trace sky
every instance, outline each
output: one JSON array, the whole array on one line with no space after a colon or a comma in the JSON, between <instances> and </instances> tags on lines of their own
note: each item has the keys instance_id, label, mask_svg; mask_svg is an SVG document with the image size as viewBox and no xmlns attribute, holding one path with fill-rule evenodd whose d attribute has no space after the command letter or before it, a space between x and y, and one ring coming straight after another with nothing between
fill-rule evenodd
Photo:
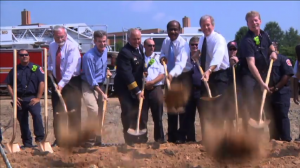
<instances>
[{"instance_id":1,"label":"sky","mask_svg":"<svg viewBox=\"0 0 300 168\"><path fill-rule=\"evenodd\" d=\"M245 16L247 12L254 10L260 12L262 19L262 30L268 21L274 21L278 22L282 29L285 31L292 27L300 31L300 1L210 1L51 1L20 1L16 2L10 1L0 1L0 22L1 26L16 26L21 24L21 12L25 9L30 11L32 23L55 24L85 23L89 25L108 25L108 32L118 32L125 28L140 27L143 29L160 28L165 30L169 20L177 20L181 23L184 16L191 18L191 27L199 27L199 20L201 16L208 14L215 18L215 29L224 36L227 41L234 40L235 34L241 26L246 26Z\"/></svg>"}]
</instances>

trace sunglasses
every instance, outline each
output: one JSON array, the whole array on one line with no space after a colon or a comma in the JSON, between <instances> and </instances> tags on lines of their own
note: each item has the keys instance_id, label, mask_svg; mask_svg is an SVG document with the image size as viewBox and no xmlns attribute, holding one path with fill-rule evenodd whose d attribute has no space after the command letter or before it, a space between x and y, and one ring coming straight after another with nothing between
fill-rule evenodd
<instances>
[{"instance_id":1,"label":"sunglasses","mask_svg":"<svg viewBox=\"0 0 300 168\"><path fill-rule=\"evenodd\" d=\"M232 48L230 49L228 50L230 51L236 51L238 49Z\"/></svg>"},{"instance_id":2,"label":"sunglasses","mask_svg":"<svg viewBox=\"0 0 300 168\"><path fill-rule=\"evenodd\" d=\"M148 47L155 47L155 45L148 45Z\"/></svg>"},{"instance_id":3,"label":"sunglasses","mask_svg":"<svg viewBox=\"0 0 300 168\"><path fill-rule=\"evenodd\" d=\"M19 54L20 57L29 56L29 54Z\"/></svg>"},{"instance_id":4,"label":"sunglasses","mask_svg":"<svg viewBox=\"0 0 300 168\"><path fill-rule=\"evenodd\" d=\"M192 46L198 46L198 44L189 44Z\"/></svg>"}]
</instances>

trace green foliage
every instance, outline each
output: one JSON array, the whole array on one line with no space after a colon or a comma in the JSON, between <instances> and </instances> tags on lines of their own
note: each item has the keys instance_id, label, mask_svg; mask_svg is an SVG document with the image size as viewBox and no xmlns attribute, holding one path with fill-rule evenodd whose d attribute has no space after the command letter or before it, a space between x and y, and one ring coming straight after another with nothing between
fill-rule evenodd
<instances>
[{"instance_id":1,"label":"green foliage","mask_svg":"<svg viewBox=\"0 0 300 168\"><path fill-rule=\"evenodd\" d=\"M265 26L264 31L268 33L270 37L271 40L277 42L282 41L283 37L284 37L284 33L281 28L277 22L268 22Z\"/></svg>"},{"instance_id":2,"label":"green foliage","mask_svg":"<svg viewBox=\"0 0 300 168\"><path fill-rule=\"evenodd\" d=\"M240 44L240 42L244 36L245 36L248 31L248 27L246 26L241 27L236 33L235 36L235 42L236 40L238 47Z\"/></svg>"},{"instance_id":3,"label":"green foliage","mask_svg":"<svg viewBox=\"0 0 300 168\"><path fill-rule=\"evenodd\" d=\"M118 51L119 52L123 46L123 45L122 41L117 41L116 44L116 51Z\"/></svg>"}]
</instances>

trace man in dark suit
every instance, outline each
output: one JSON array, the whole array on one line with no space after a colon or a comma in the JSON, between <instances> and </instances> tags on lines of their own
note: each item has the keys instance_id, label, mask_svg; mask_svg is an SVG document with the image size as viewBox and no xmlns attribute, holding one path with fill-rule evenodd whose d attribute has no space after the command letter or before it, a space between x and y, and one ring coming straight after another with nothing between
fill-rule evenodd
<instances>
[{"instance_id":1,"label":"man in dark suit","mask_svg":"<svg viewBox=\"0 0 300 168\"><path fill-rule=\"evenodd\" d=\"M144 98L142 90L143 76L143 72L146 72L143 48L141 44L141 33L139 29L133 29L128 29L127 35L128 39L128 43L122 48L118 55L117 60L117 66L116 75L114 81L114 87L120 103L121 107L121 117L125 142L128 145L132 146L136 143L143 143L147 142L148 138L146 133L142 135L138 136L131 135L127 133L128 129L130 128L135 130L137 122L139 101ZM146 122L142 114L141 116L140 129L141 130L146 128Z\"/></svg>"}]
</instances>

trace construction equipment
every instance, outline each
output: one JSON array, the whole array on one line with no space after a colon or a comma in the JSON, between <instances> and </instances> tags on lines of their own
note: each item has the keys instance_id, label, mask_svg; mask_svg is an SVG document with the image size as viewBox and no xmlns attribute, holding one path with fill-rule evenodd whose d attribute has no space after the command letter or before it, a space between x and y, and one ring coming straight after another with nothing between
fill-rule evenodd
<instances>
[{"instance_id":1,"label":"construction equipment","mask_svg":"<svg viewBox=\"0 0 300 168\"><path fill-rule=\"evenodd\" d=\"M139 103L138 115L137 119L137 123L136 130L135 130L131 128L128 129L127 133L134 136L139 136L144 134L148 131L145 129L140 130L140 120L142 109L143 102L143 98L140 98ZM144 93L145 83L145 77L143 74L143 78L142 91L140 92Z\"/></svg>"},{"instance_id":2,"label":"construction equipment","mask_svg":"<svg viewBox=\"0 0 300 168\"><path fill-rule=\"evenodd\" d=\"M100 133L101 141L102 143L102 135L104 122L106 110L107 108L107 100L104 100L103 104L103 108L101 122ZM109 85L109 80L110 76L107 76L106 81L106 85L105 94L108 95L108 85L109 87L108 83Z\"/></svg>"},{"instance_id":3,"label":"construction equipment","mask_svg":"<svg viewBox=\"0 0 300 168\"><path fill-rule=\"evenodd\" d=\"M212 101L220 97L222 95L218 95L214 97L212 97L210 88L209 87L208 82L205 80L203 80L205 86L207 90L208 94L209 97L201 97L200 99L207 101ZM196 60L196 62L200 71L200 72L203 77L204 73L203 70L200 65L199 60Z\"/></svg>"},{"instance_id":4,"label":"construction equipment","mask_svg":"<svg viewBox=\"0 0 300 168\"><path fill-rule=\"evenodd\" d=\"M16 143L14 143L15 137L16 137L17 121L17 87L17 52L15 49L13 52L13 71L13 132L11 141L5 145L9 153L19 152L20 150L20 146Z\"/></svg>"},{"instance_id":5,"label":"construction equipment","mask_svg":"<svg viewBox=\"0 0 300 168\"><path fill-rule=\"evenodd\" d=\"M45 84L44 93L44 112L45 114L44 119L45 135L43 141L42 141L37 144L39 149L44 152L54 153L53 152L51 145L47 140L48 134L48 71L46 70L47 60L47 50L48 49L44 48L44 68L45 66L44 75Z\"/></svg>"},{"instance_id":6,"label":"construction equipment","mask_svg":"<svg viewBox=\"0 0 300 168\"><path fill-rule=\"evenodd\" d=\"M249 119L248 124L253 127L256 128L263 128L269 124L270 122L270 120L266 120L264 121L262 120L264 104L265 104L265 100L267 92L267 91L268 90L264 89L262 97L262 100L260 108L260 113L258 122L255 120L251 118ZM271 59L267 75L265 84L267 85L269 84L270 76L272 70L273 62L275 60Z\"/></svg>"},{"instance_id":7,"label":"construction equipment","mask_svg":"<svg viewBox=\"0 0 300 168\"><path fill-rule=\"evenodd\" d=\"M237 133L239 131L238 122L239 117L238 116L238 109L237 94L236 79L235 69L235 65L232 66L233 78L234 95L235 105L235 111L236 125L236 129Z\"/></svg>"}]
</instances>

